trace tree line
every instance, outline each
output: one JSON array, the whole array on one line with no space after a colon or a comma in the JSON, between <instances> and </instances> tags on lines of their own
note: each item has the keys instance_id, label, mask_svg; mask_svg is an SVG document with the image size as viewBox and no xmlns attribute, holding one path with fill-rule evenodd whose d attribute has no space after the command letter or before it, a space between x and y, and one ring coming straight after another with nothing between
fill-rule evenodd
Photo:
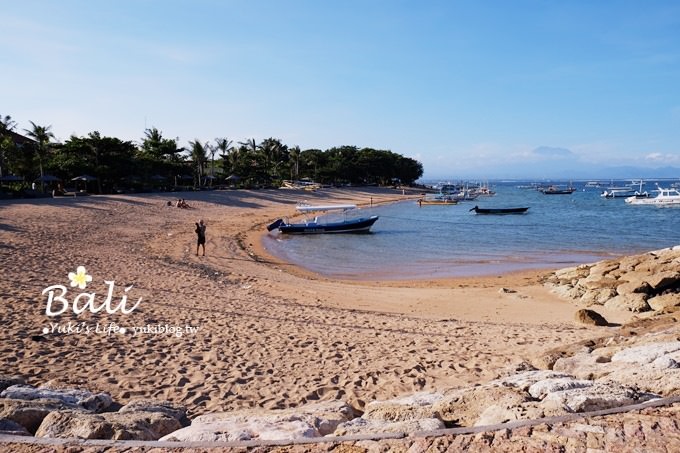
<instances>
[{"instance_id":1,"label":"tree line","mask_svg":"<svg viewBox=\"0 0 680 453\"><path fill-rule=\"evenodd\" d=\"M17 132L17 123L9 116L0 117L0 176L19 175L26 181L37 181L43 184L53 176L63 181L82 175L92 175L98 190L103 193L125 188L167 188L173 186L192 186L196 188L228 183L242 187L279 186L283 180L311 180L323 184L339 185L346 184L358 185L375 184L382 185L411 184L421 177L423 172L422 164L416 160L385 150L347 146L334 147L326 150L314 149L301 150L299 146L289 146L274 138L268 138L258 143L255 139L235 143L228 138L220 137L211 141L191 140L186 148L179 146L179 138L166 138L155 126L146 130L139 143L103 136L97 130L81 137L73 136L62 143L56 143L50 126L43 126L30 122L31 127L23 130L23 135Z\"/></svg>"}]
</instances>

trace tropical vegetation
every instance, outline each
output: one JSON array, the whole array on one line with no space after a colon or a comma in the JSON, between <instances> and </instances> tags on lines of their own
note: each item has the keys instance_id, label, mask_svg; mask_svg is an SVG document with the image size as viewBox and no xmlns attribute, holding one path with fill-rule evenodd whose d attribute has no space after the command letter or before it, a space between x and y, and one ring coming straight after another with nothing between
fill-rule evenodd
<instances>
[{"instance_id":1,"label":"tropical vegetation","mask_svg":"<svg viewBox=\"0 0 680 453\"><path fill-rule=\"evenodd\" d=\"M56 142L50 126L40 125L30 122L30 128L17 133L17 124L9 115L0 117L0 180L10 181L20 176L25 185L35 181L39 187L54 187L57 180L69 185L74 178L81 176L91 190L106 193L124 190L167 190L175 188L198 188L228 185L242 187L279 187L283 180L312 180L321 184L340 185L375 185L412 184L422 176L423 168L420 162L387 150L349 146L334 147L326 150L314 149L301 150L299 146L288 146L276 138L268 138L259 142L253 138L237 143L225 137L217 137L214 141L190 140L186 148L179 145L179 138L167 138L155 127L146 129L138 143L105 136L96 130L83 137L73 135L62 143Z\"/></svg>"}]
</instances>

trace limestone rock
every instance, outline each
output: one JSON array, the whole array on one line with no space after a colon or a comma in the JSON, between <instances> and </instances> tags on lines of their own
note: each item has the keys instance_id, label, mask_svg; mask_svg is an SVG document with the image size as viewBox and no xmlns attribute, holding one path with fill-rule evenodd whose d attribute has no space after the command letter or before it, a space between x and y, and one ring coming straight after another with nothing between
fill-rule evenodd
<instances>
[{"instance_id":1,"label":"limestone rock","mask_svg":"<svg viewBox=\"0 0 680 453\"><path fill-rule=\"evenodd\" d=\"M593 386L593 381L587 380L579 380L571 378L554 378L552 379L547 379L539 381L530 386L528 390L529 394L534 398L539 399L544 399L548 394L556 392L588 387Z\"/></svg>"},{"instance_id":2,"label":"limestone rock","mask_svg":"<svg viewBox=\"0 0 680 453\"><path fill-rule=\"evenodd\" d=\"M528 402L517 406L509 407L504 407L496 405L489 406L480 414L479 418L475 421L474 426L487 426L519 420L532 419L538 419L546 416L563 415L567 412L563 410L558 413L546 413L544 409L537 402Z\"/></svg>"},{"instance_id":3,"label":"limestone rock","mask_svg":"<svg viewBox=\"0 0 680 453\"><path fill-rule=\"evenodd\" d=\"M676 342L657 343L653 343L627 348L620 351L613 355L611 359L612 362L622 362L642 365L651 363L660 357L680 350L680 341L674 341Z\"/></svg>"},{"instance_id":4,"label":"limestone rock","mask_svg":"<svg viewBox=\"0 0 680 453\"><path fill-rule=\"evenodd\" d=\"M296 408L273 411L267 411L256 409L203 415L194 419L191 425L174 432L160 440L179 441L240 441L256 439L267 440L289 440L301 438L322 436L333 433L338 425L354 418L353 408L344 403L336 401L332 402L312 404Z\"/></svg>"},{"instance_id":5,"label":"limestone rock","mask_svg":"<svg viewBox=\"0 0 680 453\"><path fill-rule=\"evenodd\" d=\"M567 284L568 285L558 285L553 287L551 291L552 292L560 297L567 299L578 299L582 297L585 293L585 289Z\"/></svg>"},{"instance_id":6,"label":"limestone rock","mask_svg":"<svg viewBox=\"0 0 680 453\"><path fill-rule=\"evenodd\" d=\"M433 409L439 414L439 418L448 423L454 423L463 426L472 426L488 406L495 405L505 408L517 406L529 400L529 396L526 392L516 388L497 385L485 385L466 389L457 390L445 395L442 399L433 405Z\"/></svg>"},{"instance_id":7,"label":"limestone rock","mask_svg":"<svg viewBox=\"0 0 680 453\"><path fill-rule=\"evenodd\" d=\"M639 278L619 284L616 289L616 290L619 295L623 295L636 293L649 294L653 292L653 288L644 279Z\"/></svg>"},{"instance_id":8,"label":"limestone rock","mask_svg":"<svg viewBox=\"0 0 680 453\"><path fill-rule=\"evenodd\" d=\"M621 363L610 363L610 358L606 356L601 356L597 354L593 354L584 351L571 356L558 359L553 366L553 371L564 373L580 379L591 380L600 378L606 376L614 371L624 368L629 365Z\"/></svg>"},{"instance_id":9,"label":"limestone rock","mask_svg":"<svg viewBox=\"0 0 680 453\"><path fill-rule=\"evenodd\" d=\"M665 294L648 299L647 302L651 309L655 311L659 311L674 307L680 307L680 294L676 293L674 294Z\"/></svg>"},{"instance_id":10,"label":"limestone rock","mask_svg":"<svg viewBox=\"0 0 680 453\"><path fill-rule=\"evenodd\" d=\"M544 370L532 370L497 379L490 383L508 387L516 388L523 391L527 391L533 384L547 379L564 378L574 378L570 375L556 371Z\"/></svg>"},{"instance_id":11,"label":"limestone rock","mask_svg":"<svg viewBox=\"0 0 680 453\"><path fill-rule=\"evenodd\" d=\"M605 318L594 310L586 309L580 309L575 314L575 320L583 324L599 326L607 326L608 324Z\"/></svg>"},{"instance_id":12,"label":"limestone rock","mask_svg":"<svg viewBox=\"0 0 680 453\"><path fill-rule=\"evenodd\" d=\"M588 306L593 305L602 305L617 294L616 290L612 288L602 288L600 289L593 289L585 291L578 301L580 305Z\"/></svg>"},{"instance_id":13,"label":"limestone rock","mask_svg":"<svg viewBox=\"0 0 680 453\"><path fill-rule=\"evenodd\" d=\"M655 273L646 278L646 280L653 289L657 292L663 291L665 289L680 284L680 273L676 270L668 270L663 272Z\"/></svg>"},{"instance_id":14,"label":"limestone rock","mask_svg":"<svg viewBox=\"0 0 680 453\"><path fill-rule=\"evenodd\" d=\"M187 426L191 424L187 417L186 408L168 401L162 401L147 399L136 399L123 406L119 411L119 413L139 412L157 412L162 413L178 420L182 426Z\"/></svg>"},{"instance_id":15,"label":"limestone rock","mask_svg":"<svg viewBox=\"0 0 680 453\"><path fill-rule=\"evenodd\" d=\"M600 410L634 404L646 401L659 396L646 393L641 393L631 387L626 387L610 382L597 382L591 386L549 393L544 399L541 404L545 407L549 407L553 405L561 406L570 412L583 412Z\"/></svg>"},{"instance_id":16,"label":"limestone rock","mask_svg":"<svg viewBox=\"0 0 680 453\"><path fill-rule=\"evenodd\" d=\"M67 408L62 402L55 400L17 400L5 398L0 398L0 418L4 418L17 423L22 426L30 433L35 433L45 417L51 412L61 409Z\"/></svg>"},{"instance_id":17,"label":"limestone rock","mask_svg":"<svg viewBox=\"0 0 680 453\"><path fill-rule=\"evenodd\" d=\"M165 414L157 412L143 412L111 413L93 414L67 410L52 412L46 416L36 433L36 437L98 439L125 440L157 440L163 436L181 428L179 421Z\"/></svg>"},{"instance_id":18,"label":"limestone rock","mask_svg":"<svg viewBox=\"0 0 680 453\"><path fill-rule=\"evenodd\" d=\"M365 407L365 411L362 418L369 420L388 421L394 422L426 418L436 418L436 413L433 408L433 404L443 398L443 395L439 393L423 393L425 392L390 400L369 402Z\"/></svg>"},{"instance_id":19,"label":"limestone rock","mask_svg":"<svg viewBox=\"0 0 680 453\"><path fill-rule=\"evenodd\" d=\"M0 418L0 435L28 436L32 435L27 431L25 427L18 423L9 419L5 418Z\"/></svg>"},{"instance_id":20,"label":"limestone rock","mask_svg":"<svg viewBox=\"0 0 680 453\"><path fill-rule=\"evenodd\" d=\"M617 279L600 275L593 275L591 269L591 275L585 279L581 280L579 284L589 290L611 289L615 289L619 285L619 281Z\"/></svg>"},{"instance_id":21,"label":"limestone rock","mask_svg":"<svg viewBox=\"0 0 680 453\"><path fill-rule=\"evenodd\" d=\"M608 301L604 305L605 307L611 309L624 311L641 312L649 311L650 308L647 302L648 295L641 293L632 293L630 294L618 295Z\"/></svg>"},{"instance_id":22,"label":"limestone rock","mask_svg":"<svg viewBox=\"0 0 680 453\"><path fill-rule=\"evenodd\" d=\"M445 428L444 424L441 420L434 418L429 418L391 422L376 420L370 420L362 418L358 418L348 422L342 423L333 434L338 436L390 433L409 433L421 431L432 431Z\"/></svg>"},{"instance_id":23,"label":"limestone rock","mask_svg":"<svg viewBox=\"0 0 680 453\"><path fill-rule=\"evenodd\" d=\"M111 397L106 393L102 393L94 394L88 391L73 389L63 389L59 390L40 388L24 385L12 385L4 390L0 395L0 397L23 400L58 400L68 407L75 408L79 408L95 412L100 412L108 408L112 403Z\"/></svg>"},{"instance_id":24,"label":"limestone rock","mask_svg":"<svg viewBox=\"0 0 680 453\"><path fill-rule=\"evenodd\" d=\"M665 396L675 396L680 395L680 368L668 368L664 369L655 367L648 367L640 368L629 365L613 372L606 377L607 380L624 385L638 388L640 391L649 392Z\"/></svg>"}]
</instances>

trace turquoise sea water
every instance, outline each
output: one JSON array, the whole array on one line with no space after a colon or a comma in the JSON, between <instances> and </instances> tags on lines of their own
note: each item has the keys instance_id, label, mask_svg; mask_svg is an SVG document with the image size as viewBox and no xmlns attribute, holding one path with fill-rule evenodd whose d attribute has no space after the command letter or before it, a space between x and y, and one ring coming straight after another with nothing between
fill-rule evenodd
<instances>
[{"instance_id":1,"label":"turquoise sea water","mask_svg":"<svg viewBox=\"0 0 680 453\"><path fill-rule=\"evenodd\" d=\"M380 216L371 233L363 235L281 235L264 237L264 246L273 254L291 263L328 277L364 280L445 278L457 276L494 275L522 269L559 268L622 255L648 251L680 244L680 207L662 208L650 206L630 206L621 199L605 199L599 196L603 189L584 188L583 184L574 184L578 191L570 195L545 195L537 191L518 188L519 182L493 184L496 195L449 206L419 206L413 200L364 209L362 215L375 214ZM483 207L531 207L526 214L500 216L478 215L468 210L476 205ZM651 190L655 185L648 183L645 190Z\"/></svg>"}]
</instances>

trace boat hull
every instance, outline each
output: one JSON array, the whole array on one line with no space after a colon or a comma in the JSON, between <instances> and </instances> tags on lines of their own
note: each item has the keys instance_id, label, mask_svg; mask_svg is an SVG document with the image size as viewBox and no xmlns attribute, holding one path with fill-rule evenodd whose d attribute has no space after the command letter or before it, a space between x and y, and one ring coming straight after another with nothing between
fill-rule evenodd
<instances>
[{"instance_id":1,"label":"boat hull","mask_svg":"<svg viewBox=\"0 0 680 453\"><path fill-rule=\"evenodd\" d=\"M281 223L276 228L280 233L287 234L330 234L353 233L368 233L373 224L378 220L379 216L372 216L367 218L353 219L339 222L319 223L312 222L308 223L291 224Z\"/></svg>"},{"instance_id":2,"label":"boat hull","mask_svg":"<svg viewBox=\"0 0 680 453\"><path fill-rule=\"evenodd\" d=\"M473 211L477 214L488 215L503 215L522 214L526 213L529 208L528 207L508 208L480 208L476 206L469 211Z\"/></svg>"}]
</instances>

